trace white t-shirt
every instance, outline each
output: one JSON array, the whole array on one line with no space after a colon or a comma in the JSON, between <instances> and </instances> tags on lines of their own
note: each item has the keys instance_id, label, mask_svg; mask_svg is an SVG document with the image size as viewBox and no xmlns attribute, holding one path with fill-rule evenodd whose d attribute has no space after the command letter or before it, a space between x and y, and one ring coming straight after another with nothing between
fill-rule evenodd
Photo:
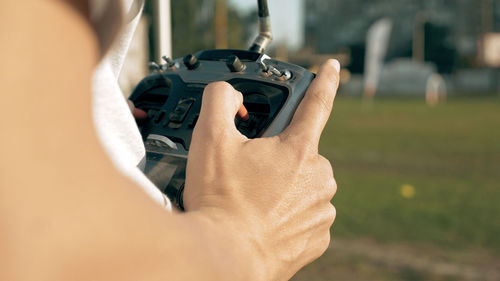
<instances>
[{"instance_id":1,"label":"white t-shirt","mask_svg":"<svg viewBox=\"0 0 500 281\"><path fill-rule=\"evenodd\" d=\"M118 79L128 48L142 12L144 2L140 0L123 0L119 1L107 0L90 0L91 19L98 35L101 48L109 49L95 70L93 80L93 115L97 134L103 146L117 169L136 183L156 202L165 208L171 211L171 204L167 197L148 179L137 166L146 153L139 130L118 84Z\"/></svg>"}]
</instances>

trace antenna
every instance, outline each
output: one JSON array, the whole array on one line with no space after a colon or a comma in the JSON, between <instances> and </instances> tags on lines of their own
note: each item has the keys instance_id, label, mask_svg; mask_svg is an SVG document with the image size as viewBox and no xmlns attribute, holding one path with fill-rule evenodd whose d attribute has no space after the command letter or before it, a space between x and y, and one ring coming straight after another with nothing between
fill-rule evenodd
<instances>
[{"instance_id":1,"label":"antenna","mask_svg":"<svg viewBox=\"0 0 500 281\"><path fill-rule=\"evenodd\" d=\"M267 0L258 0L258 4L259 26L259 35L254 41L252 45L248 50L259 53L263 53L266 47L271 43L272 39L271 27Z\"/></svg>"}]
</instances>

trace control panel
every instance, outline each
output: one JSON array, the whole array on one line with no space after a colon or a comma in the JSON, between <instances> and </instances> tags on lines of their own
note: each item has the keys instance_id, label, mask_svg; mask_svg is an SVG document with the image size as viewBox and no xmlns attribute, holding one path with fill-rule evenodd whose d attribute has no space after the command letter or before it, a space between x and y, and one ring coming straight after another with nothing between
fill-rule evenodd
<instances>
[{"instance_id":1,"label":"control panel","mask_svg":"<svg viewBox=\"0 0 500 281\"><path fill-rule=\"evenodd\" d=\"M283 131L289 123L309 84L314 79L314 74L299 66L272 59L263 54L250 51L236 50L208 50L174 60L164 57L164 64L150 64L153 73L140 82L130 97L135 106L147 112L148 118L137 121L145 144L147 153L145 173L179 208L183 210L182 193L184 188L185 168L193 130L199 118L204 89L207 84L216 81L226 81L243 94L243 103L249 115L246 120L235 119L236 127L241 133L249 138L267 137L276 135Z\"/></svg>"}]
</instances>

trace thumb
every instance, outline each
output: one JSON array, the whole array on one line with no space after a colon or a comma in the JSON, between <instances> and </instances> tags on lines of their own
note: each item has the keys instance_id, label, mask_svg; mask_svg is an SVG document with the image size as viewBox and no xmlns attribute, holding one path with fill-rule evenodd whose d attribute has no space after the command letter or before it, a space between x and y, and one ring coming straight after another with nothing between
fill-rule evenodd
<instances>
[{"instance_id":1,"label":"thumb","mask_svg":"<svg viewBox=\"0 0 500 281\"><path fill-rule=\"evenodd\" d=\"M243 97L241 93L233 88L228 82L215 82L206 86L203 94L202 105L199 118L197 125L203 128L204 132L206 130L216 134L222 132L221 130L229 130L237 133L234 120L237 113L243 101Z\"/></svg>"}]
</instances>

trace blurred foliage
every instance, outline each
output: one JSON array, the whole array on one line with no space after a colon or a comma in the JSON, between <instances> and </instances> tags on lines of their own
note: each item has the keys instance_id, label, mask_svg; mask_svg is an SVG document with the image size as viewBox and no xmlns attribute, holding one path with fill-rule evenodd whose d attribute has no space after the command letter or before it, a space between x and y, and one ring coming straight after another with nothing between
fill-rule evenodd
<instances>
[{"instance_id":1,"label":"blurred foliage","mask_svg":"<svg viewBox=\"0 0 500 281\"><path fill-rule=\"evenodd\" d=\"M172 19L172 34L173 56L175 58L182 57L190 53L194 53L201 50L211 49L215 49L215 0L184 0L182 1L171 1ZM237 49L246 48L246 44L245 40L246 36L244 25L245 19L240 16L231 5L227 4L227 29L228 47ZM152 7L151 1L147 3L146 9L146 13L151 15Z\"/></svg>"},{"instance_id":2,"label":"blurred foliage","mask_svg":"<svg viewBox=\"0 0 500 281\"><path fill-rule=\"evenodd\" d=\"M215 1L191 0L186 0L182 1L172 1L173 19L173 35L174 57L178 57L201 50L215 48ZM232 48L242 48L244 44L242 35L243 31L239 16L234 9L228 6L228 46ZM200 14L205 13L203 16Z\"/></svg>"}]
</instances>

